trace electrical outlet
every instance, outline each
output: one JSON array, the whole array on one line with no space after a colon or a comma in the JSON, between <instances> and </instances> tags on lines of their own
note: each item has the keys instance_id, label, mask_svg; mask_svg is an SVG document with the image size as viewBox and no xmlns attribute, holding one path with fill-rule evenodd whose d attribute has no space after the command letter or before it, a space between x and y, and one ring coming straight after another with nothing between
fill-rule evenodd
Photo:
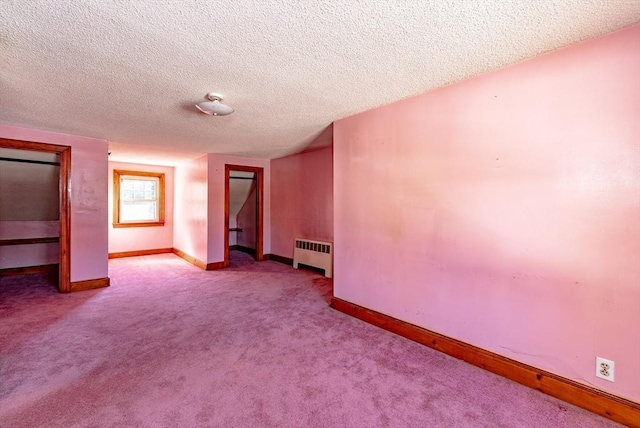
<instances>
[{"instance_id":1,"label":"electrical outlet","mask_svg":"<svg viewBox=\"0 0 640 428\"><path fill-rule=\"evenodd\" d=\"M596 357L596 377L598 377L609 381L614 382L615 366L614 361L608 360L600 357Z\"/></svg>"}]
</instances>

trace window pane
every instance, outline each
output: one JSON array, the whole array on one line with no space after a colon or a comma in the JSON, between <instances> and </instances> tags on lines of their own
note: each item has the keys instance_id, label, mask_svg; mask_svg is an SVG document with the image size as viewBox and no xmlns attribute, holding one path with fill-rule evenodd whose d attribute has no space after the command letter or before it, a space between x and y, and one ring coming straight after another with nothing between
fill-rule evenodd
<instances>
[{"instance_id":1,"label":"window pane","mask_svg":"<svg viewBox=\"0 0 640 428\"><path fill-rule=\"evenodd\" d=\"M143 179L135 178L123 178L121 182L121 198L124 200L143 200L152 201L158 199L157 191L158 185L158 179L154 178Z\"/></svg>"},{"instance_id":2,"label":"window pane","mask_svg":"<svg viewBox=\"0 0 640 428\"><path fill-rule=\"evenodd\" d=\"M157 201L123 201L121 206L120 217L121 222L140 221L158 221L157 210Z\"/></svg>"},{"instance_id":3,"label":"window pane","mask_svg":"<svg viewBox=\"0 0 640 428\"><path fill-rule=\"evenodd\" d=\"M132 180L130 180L122 179L120 189L121 187L121 191L126 192L131 192L133 189L133 185Z\"/></svg>"}]
</instances>

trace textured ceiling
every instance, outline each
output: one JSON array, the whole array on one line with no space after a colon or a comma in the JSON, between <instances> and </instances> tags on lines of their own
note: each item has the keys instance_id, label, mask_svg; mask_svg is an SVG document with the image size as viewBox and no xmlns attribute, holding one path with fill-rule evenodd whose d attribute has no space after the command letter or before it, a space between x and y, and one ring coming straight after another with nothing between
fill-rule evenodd
<instances>
[{"instance_id":1,"label":"textured ceiling","mask_svg":"<svg viewBox=\"0 0 640 428\"><path fill-rule=\"evenodd\" d=\"M383 0L261 1L129 0L91 1L3 0L0 10L0 122L110 140L111 159L171 164L209 152L271 158L301 151L334 120L376 107L634 24L640 20L640 0ZM198 112L193 105L211 91L223 93L236 113L225 117L211 117Z\"/></svg>"}]
</instances>

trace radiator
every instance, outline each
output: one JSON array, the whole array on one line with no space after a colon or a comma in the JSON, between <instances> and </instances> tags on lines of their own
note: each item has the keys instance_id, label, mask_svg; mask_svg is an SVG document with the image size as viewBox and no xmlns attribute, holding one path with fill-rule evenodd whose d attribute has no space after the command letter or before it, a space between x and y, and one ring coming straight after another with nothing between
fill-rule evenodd
<instances>
[{"instance_id":1,"label":"radiator","mask_svg":"<svg viewBox=\"0 0 640 428\"><path fill-rule=\"evenodd\" d=\"M323 269L326 277L331 278L333 271L333 259L332 243L327 242L315 241L301 238L297 238L295 242L293 263L293 267L297 269L300 263L305 265Z\"/></svg>"}]
</instances>

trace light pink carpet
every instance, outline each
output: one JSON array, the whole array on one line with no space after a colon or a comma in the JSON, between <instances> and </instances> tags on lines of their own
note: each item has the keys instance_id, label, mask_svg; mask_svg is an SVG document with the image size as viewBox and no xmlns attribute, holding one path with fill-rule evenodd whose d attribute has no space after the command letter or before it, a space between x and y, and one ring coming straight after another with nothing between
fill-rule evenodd
<instances>
[{"instance_id":1,"label":"light pink carpet","mask_svg":"<svg viewBox=\"0 0 640 428\"><path fill-rule=\"evenodd\" d=\"M272 261L255 263L244 254L233 252L233 268L207 273L170 254L110 260L111 288L60 295L43 279L0 278L0 427L493 427L609 427L618 425L595 415L339 313L328 307L332 283L315 272L298 270Z\"/></svg>"}]
</instances>

